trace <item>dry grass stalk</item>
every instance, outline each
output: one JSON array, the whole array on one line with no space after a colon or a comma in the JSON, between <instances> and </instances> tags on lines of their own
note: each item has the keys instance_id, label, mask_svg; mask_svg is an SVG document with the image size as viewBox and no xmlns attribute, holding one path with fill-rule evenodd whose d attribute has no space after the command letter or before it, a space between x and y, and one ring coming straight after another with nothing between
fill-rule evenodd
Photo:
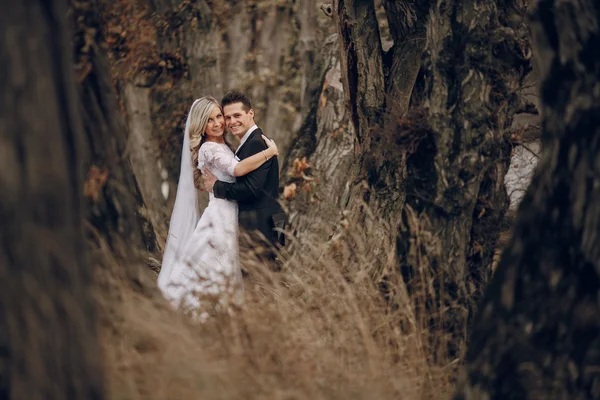
<instances>
[{"instance_id":1,"label":"dry grass stalk","mask_svg":"<svg viewBox=\"0 0 600 400\"><path fill-rule=\"evenodd\" d=\"M415 319L413 303L389 270L394 258L386 254L374 259L371 249L381 249L382 243L372 243L368 231L352 229L353 225L347 221L340 225L337 235L325 243L310 239L293 243L296 256L280 255L285 260L279 273L258 261L255 252L244 252L241 261L250 274L245 283L245 305L233 313L216 313L203 323L195 322L182 313L173 311L151 284L140 291L109 273L100 277L103 284L103 317L102 338L105 351L111 398L116 399L319 399L449 399L453 369L430 366L427 334ZM393 301L384 299L378 285L385 276L388 293L394 293ZM145 269L145 279L152 280L154 272Z\"/></svg>"}]
</instances>

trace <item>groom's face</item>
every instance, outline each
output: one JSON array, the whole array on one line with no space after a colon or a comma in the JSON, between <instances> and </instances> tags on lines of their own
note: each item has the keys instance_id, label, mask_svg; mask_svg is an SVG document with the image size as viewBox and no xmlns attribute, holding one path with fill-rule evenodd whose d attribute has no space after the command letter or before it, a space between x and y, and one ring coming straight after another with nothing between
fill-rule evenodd
<instances>
[{"instance_id":1,"label":"groom's face","mask_svg":"<svg viewBox=\"0 0 600 400\"><path fill-rule=\"evenodd\" d=\"M225 122L231 133L241 138L248 130L251 127L255 124L254 119L254 113L252 109L245 111L242 102L229 104L224 107Z\"/></svg>"}]
</instances>

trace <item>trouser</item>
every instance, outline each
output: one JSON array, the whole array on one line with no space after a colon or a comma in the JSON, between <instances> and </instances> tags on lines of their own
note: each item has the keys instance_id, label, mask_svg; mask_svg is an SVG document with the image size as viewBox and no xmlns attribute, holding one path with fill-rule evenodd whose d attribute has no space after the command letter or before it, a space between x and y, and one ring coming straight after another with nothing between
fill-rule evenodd
<instances>
[{"instance_id":1,"label":"trouser","mask_svg":"<svg viewBox=\"0 0 600 400\"><path fill-rule=\"evenodd\" d=\"M270 264L273 269L280 269L277 257L277 250L285 245L285 236L282 231L285 226L286 217L284 213L277 213L273 214L267 213L261 210L253 211L239 211L240 237L240 252L245 254L252 253L260 261Z\"/></svg>"}]
</instances>

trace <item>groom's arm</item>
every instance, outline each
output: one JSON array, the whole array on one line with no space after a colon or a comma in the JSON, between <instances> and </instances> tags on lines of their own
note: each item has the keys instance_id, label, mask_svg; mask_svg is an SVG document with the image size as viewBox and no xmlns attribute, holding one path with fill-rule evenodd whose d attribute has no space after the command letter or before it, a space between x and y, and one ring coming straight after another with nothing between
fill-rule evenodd
<instances>
[{"instance_id":1,"label":"groom's arm","mask_svg":"<svg viewBox=\"0 0 600 400\"><path fill-rule=\"evenodd\" d=\"M215 182L213 189L214 196L218 198L224 198L229 200L242 201L251 201L257 198L261 193L264 187L268 177L269 170L274 160L270 159L257 169L245 175L244 179L240 179L239 182L230 183L219 181ZM254 140L248 142L245 146L245 150L253 155L268 148L261 138L257 136Z\"/></svg>"}]
</instances>

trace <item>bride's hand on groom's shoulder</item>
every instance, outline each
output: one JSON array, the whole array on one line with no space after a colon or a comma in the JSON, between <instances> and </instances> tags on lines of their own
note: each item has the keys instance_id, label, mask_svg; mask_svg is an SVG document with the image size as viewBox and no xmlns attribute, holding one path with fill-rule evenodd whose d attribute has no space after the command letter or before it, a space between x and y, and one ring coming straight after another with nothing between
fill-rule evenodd
<instances>
[{"instance_id":1,"label":"bride's hand on groom's shoulder","mask_svg":"<svg viewBox=\"0 0 600 400\"><path fill-rule=\"evenodd\" d=\"M272 156L277 156L279 155L278 150L278 148L274 141L268 138L264 135L261 135L263 139L267 145L269 149L273 152Z\"/></svg>"}]
</instances>

